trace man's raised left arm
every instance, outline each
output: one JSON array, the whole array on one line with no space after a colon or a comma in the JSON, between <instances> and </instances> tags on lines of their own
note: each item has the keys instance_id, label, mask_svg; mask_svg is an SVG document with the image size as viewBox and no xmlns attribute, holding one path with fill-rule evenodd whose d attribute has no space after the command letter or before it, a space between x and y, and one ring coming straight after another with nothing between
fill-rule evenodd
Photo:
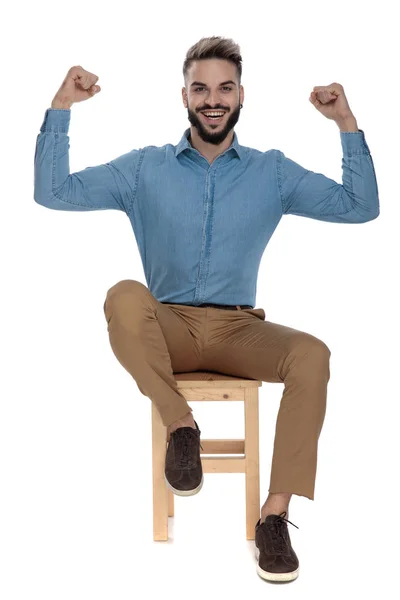
<instances>
[{"instance_id":1,"label":"man's raised left arm","mask_svg":"<svg viewBox=\"0 0 400 600\"><path fill-rule=\"evenodd\" d=\"M342 165L342 185L321 174L310 171L288 158L279 149L277 156L277 171L283 211L284 214L292 214L329 222L350 223L362 223L370 221L378 217L380 212L378 189L375 171L369 148L366 142L363 130L358 129L357 122L348 104L343 88L340 84L334 83L329 86L316 86L308 99L325 117L334 120L339 128L343 154Z\"/></svg>"}]
</instances>

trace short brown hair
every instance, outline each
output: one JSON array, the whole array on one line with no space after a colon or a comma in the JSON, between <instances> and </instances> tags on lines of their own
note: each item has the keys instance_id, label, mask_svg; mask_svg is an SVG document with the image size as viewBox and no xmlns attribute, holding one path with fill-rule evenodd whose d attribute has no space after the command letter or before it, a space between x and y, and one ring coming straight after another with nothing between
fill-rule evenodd
<instances>
[{"instance_id":1,"label":"short brown hair","mask_svg":"<svg viewBox=\"0 0 400 600\"><path fill-rule=\"evenodd\" d=\"M215 36L210 37L203 37L187 51L186 57L183 66L183 75L186 82L186 80L188 71L193 61L213 58L224 59L229 61L236 65L239 82L240 85L241 81L242 71L242 58L239 45L231 39Z\"/></svg>"}]
</instances>

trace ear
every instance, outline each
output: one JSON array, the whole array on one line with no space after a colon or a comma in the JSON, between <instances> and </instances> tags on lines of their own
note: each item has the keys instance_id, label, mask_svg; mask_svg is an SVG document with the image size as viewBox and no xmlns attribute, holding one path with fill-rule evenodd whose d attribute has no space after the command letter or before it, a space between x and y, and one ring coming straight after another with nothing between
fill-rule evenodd
<instances>
[{"instance_id":1,"label":"ear","mask_svg":"<svg viewBox=\"0 0 400 600\"><path fill-rule=\"evenodd\" d=\"M242 85L240 85L240 96L239 94L240 99L240 103L243 104L244 102L244 89Z\"/></svg>"},{"instance_id":2,"label":"ear","mask_svg":"<svg viewBox=\"0 0 400 600\"><path fill-rule=\"evenodd\" d=\"M186 109L187 107L188 109L188 101L187 96L186 89L184 86L182 89L182 95L183 103Z\"/></svg>"}]
</instances>

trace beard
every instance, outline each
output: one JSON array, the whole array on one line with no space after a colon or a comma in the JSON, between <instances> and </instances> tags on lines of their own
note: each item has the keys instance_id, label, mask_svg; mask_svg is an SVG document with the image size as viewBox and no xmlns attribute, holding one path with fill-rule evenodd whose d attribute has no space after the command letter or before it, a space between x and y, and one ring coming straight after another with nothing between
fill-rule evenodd
<instances>
[{"instance_id":1,"label":"beard","mask_svg":"<svg viewBox=\"0 0 400 600\"><path fill-rule=\"evenodd\" d=\"M240 116L240 103L230 115L227 111L228 117L225 126L209 124L208 126L198 115L201 111L196 113L188 108L188 117L189 121L197 130L200 137L204 142L218 145L222 143L238 121Z\"/></svg>"}]
</instances>

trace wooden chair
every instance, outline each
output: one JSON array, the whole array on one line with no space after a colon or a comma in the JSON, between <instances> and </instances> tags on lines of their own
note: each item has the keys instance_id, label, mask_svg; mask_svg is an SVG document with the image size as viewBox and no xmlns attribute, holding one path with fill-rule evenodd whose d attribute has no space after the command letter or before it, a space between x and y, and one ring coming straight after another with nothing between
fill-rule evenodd
<instances>
[{"instance_id":1,"label":"wooden chair","mask_svg":"<svg viewBox=\"0 0 400 600\"><path fill-rule=\"evenodd\" d=\"M246 491L246 539L253 540L255 525L260 516L259 451L259 421L258 388L262 386L262 381L240 378L207 371L198 371L189 373L174 373L180 391L188 401L244 401L245 439L201 439L201 444L204 449L201 453L203 473L245 473ZM168 541L168 517L174 517L174 495L167 486L164 478L165 460L167 445L167 428L163 425L156 406L152 403L152 459L153 481L153 537L155 541ZM239 456L217 456L223 454L239 454Z\"/></svg>"}]
</instances>

